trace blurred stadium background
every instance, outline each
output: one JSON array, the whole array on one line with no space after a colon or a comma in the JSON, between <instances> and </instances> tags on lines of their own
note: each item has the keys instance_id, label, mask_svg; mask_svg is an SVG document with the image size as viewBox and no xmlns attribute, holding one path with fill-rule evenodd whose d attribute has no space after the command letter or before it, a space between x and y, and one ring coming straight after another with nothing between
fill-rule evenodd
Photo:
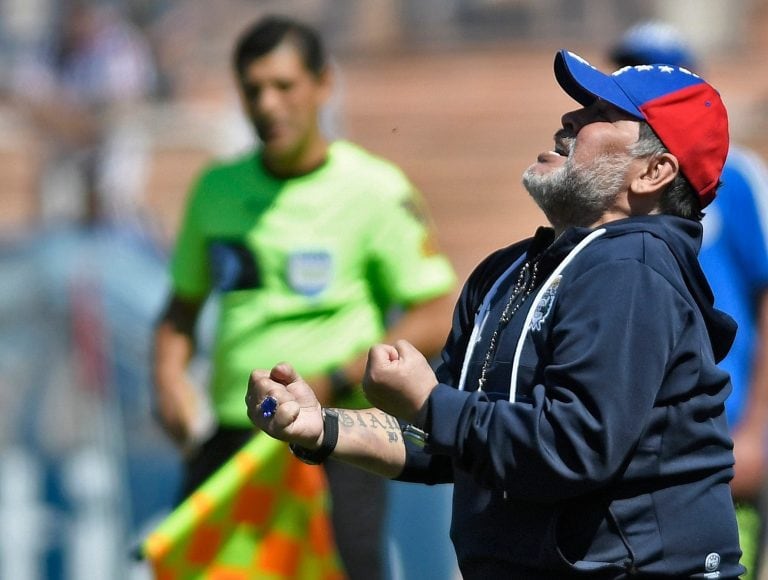
<instances>
[{"instance_id":1,"label":"blurred stadium background","mask_svg":"<svg viewBox=\"0 0 768 580\"><path fill-rule=\"evenodd\" d=\"M176 454L153 423L149 381L150 329L166 293L166 259L189 183L209 159L238 152L251 143L249 128L240 114L229 67L230 46L245 22L272 11L303 18L323 31L335 56L339 88L327 113L328 132L354 140L401 165L423 192L432 211L440 243L454 261L462 280L483 255L529 233L544 220L520 185L520 174L538 152L549 148L561 114L575 107L554 83L550 65L557 48L571 48L598 66L606 67L605 51L625 27L641 19L662 18L678 26L696 47L703 62L703 74L719 88L730 111L733 136L768 155L768 4L763 0L216 0L89 0L121 12L147 45L152 78L147 90L113 107L108 98L81 108L95 116L112 159L105 181L115 189L116 208L105 219L85 217L82 177L51 151L61 135L29 110L32 103L55 112L60 90L40 80L37 57L62 34L62 14L68 0L0 0L0 578L11 580L66 579L147 579L147 571L129 559L129 550L169 508L179 474ZM410 503L432 505L436 526L446 526L448 506L393 488L392 578L439 578L435 562L405 553L433 547L416 527L403 531ZM202 383L207 368L202 357L197 371ZM69 120L67 112L57 112L58 120Z\"/></svg>"}]
</instances>

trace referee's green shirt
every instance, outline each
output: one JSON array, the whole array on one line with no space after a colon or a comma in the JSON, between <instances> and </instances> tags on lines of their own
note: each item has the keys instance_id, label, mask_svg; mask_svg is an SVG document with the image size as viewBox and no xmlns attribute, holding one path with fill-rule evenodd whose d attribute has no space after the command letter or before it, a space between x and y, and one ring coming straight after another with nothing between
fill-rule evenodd
<instances>
[{"instance_id":1,"label":"referee's green shirt","mask_svg":"<svg viewBox=\"0 0 768 580\"><path fill-rule=\"evenodd\" d=\"M249 374L254 368L269 368L279 361L290 361L303 376L310 377L349 361L384 336L387 313L394 307L418 303L449 292L457 280L448 259L434 250L428 221L418 194L399 168L347 141L332 143L326 163L308 175L278 180L264 171L258 153L209 167L198 179L190 195L171 265L174 291L183 298L202 299L215 291L220 293L220 309L213 356L211 398L220 424L228 426L248 426L243 397ZM349 406L360 406L366 403L359 397L345 402Z\"/></svg>"}]
</instances>

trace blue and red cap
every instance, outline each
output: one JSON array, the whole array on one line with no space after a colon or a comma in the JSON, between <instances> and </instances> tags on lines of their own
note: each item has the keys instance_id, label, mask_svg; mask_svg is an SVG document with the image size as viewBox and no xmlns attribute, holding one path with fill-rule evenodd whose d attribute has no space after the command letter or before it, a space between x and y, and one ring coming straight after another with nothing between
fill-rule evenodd
<instances>
[{"instance_id":1,"label":"blue and red cap","mask_svg":"<svg viewBox=\"0 0 768 580\"><path fill-rule=\"evenodd\" d=\"M727 112L718 92L699 76L682 67L663 64L653 64L622 68L610 75L601 72L585 60L572 52L561 50L556 54L554 68L556 79L565 92L582 105L589 106L599 98L647 123L669 151L677 158L682 173L698 194L703 208L714 199L729 145Z\"/></svg>"}]
</instances>

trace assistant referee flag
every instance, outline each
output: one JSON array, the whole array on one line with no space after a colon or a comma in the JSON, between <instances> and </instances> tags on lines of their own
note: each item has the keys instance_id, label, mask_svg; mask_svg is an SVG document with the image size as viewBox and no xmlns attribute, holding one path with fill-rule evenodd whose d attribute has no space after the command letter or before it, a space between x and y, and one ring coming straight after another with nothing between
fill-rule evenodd
<instances>
[{"instance_id":1,"label":"assistant referee flag","mask_svg":"<svg viewBox=\"0 0 768 580\"><path fill-rule=\"evenodd\" d=\"M333 539L328 512L329 498L322 468L303 464L292 456L284 443L259 433L164 520L142 543L142 554L151 564L157 580L340 580L345 578Z\"/></svg>"}]
</instances>

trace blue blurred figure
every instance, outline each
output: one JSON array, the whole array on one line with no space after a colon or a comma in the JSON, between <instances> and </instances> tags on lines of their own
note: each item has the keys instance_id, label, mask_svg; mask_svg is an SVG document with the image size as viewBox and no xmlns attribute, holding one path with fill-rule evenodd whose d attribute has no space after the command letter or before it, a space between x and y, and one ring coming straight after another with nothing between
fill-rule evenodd
<instances>
[{"instance_id":1,"label":"blue blurred figure","mask_svg":"<svg viewBox=\"0 0 768 580\"><path fill-rule=\"evenodd\" d=\"M715 306L731 315L738 324L738 332L731 351L720 365L731 374L733 390L726 403L726 410L734 441L735 473L731 486L736 508L743 554L742 563L750 570L745 578L756 578L760 563L765 524L764 509L759 505L766 472L766 427L768 423L768 171L762 161L754 152L732 143L721 178L723 184L715 200L707 209L703 222L704 236L699 258L715 295ZM681 66L695 72L699 69L698 59L680 31L667 22L647 21L631 27L610 50L610 57L617 67L659 63Z\"/></svg>"}]
</instances>

